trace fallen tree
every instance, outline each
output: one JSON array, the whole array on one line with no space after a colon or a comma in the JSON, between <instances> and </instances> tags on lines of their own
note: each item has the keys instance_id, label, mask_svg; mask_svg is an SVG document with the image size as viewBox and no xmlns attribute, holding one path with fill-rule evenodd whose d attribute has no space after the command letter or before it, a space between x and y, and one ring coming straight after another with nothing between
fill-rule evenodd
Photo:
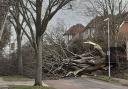
<instances>
[{"instance_id":1,"label":"fallen tree","mask_svg":"<svg viewBox=\"0 0 128 89\"><path fill-rule=\"evenodd\" d=\"M48 54L51 53L53 53L45 58L47 58L44 63L45 63L43 68L43 72L50 76L50 75L52 76L65 77L74 76L74 77L83 75L88 74L90 74L95 71L104 69L105 65L105 58L106 56L102 49L99 45L94 43L92 45L92 41L91 43L89 42L84 43L87 44L88 44L93 46L95 48L89 52L85 52L82 54L81 55L75 54L67 49L66 48L62 49L68 54L73 55L64 59L62 57L60 61L59 54L55 52L55 49L54 52L50 52L54 50L49 49ZM48 46L47 49L48 51Z\"/></svg>"},{"instance_id":2,"label":"fallen tree","mask_svg":"<svg viewBox=\"0 0 128 89\"><path fill-rule=\"evenodd\" d=\"M46 79L58 79L64 77L75 77L85 75L95 75L104 74L108 74L108 61L105 54L102 49L100 46L100 48L100 52L98 48L99 48L99 47L95 47L92 45L94 48L89 51L86 51L81 54L76 54L69 50L65 47L60 44L53 42L52 45L44 44L43 45L43 69L42 67L43 74L43 78ZM33 52L31 48L30 50L30 46L25 46L23 50L23 56L24 62L23 60L24 66L24 74L28 76L29 77L34 77L34 68L35 61L32 56L31 56ZM112 74L116 73L120 73L118 72L120 71L116 72L117 71L116 67L118 67L116 63L116 52L113 48L113 50L111 50L111 66ZM117 56L119 61L119 63L128 63L125 61L123 61L127 58L123 58L126 56L122 56L125 54L121 52L125 51L119 48L120 50L117 51L119 55ZM124 64L119 64L122 65L124 66ZM125 67L126 69L126 66ZM116 69L113 69L114 68Z\"/></svg>"}]
</instances>

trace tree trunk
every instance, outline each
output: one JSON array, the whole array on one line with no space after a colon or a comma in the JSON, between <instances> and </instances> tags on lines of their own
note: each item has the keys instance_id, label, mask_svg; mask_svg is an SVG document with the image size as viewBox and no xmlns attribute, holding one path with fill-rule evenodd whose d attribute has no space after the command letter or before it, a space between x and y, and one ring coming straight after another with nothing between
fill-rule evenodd
<instances>
[{"instance_id":1,"label":"tree trunk","mask_svg":"<svg viewBox=\"0 0 128 89\"><path fill-rule=\"evenodd\" d=\"M17 51L17 55L18 67L18 73L21 75L23 75L23 67L22 54L21 42L21 38L20 35L17 35L17 49L18 47Z\"/></svg>"},{"instance_id":2,"label":"tree trunk","mask_svg":"<svg viewBox=\"0 0 128 89\"><path fill-rule=\"evenodd\" d=\"M37 44L38 46L36 51L35 49L36 62L36 69L35 80L35 84L33 85L38 86L42 86L42 44L41 39L38 39Z\"/></svg>"}]
</instances>

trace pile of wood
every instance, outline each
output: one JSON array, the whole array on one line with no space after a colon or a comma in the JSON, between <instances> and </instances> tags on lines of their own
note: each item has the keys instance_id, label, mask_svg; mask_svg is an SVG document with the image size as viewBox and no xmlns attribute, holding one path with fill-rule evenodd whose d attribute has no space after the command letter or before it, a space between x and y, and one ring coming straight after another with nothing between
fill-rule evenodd
<instances>
[{"instance_id":1,"label":"pile of wood","mask_svg":"<svg viewBox=\"0 0 128 89\"><path fill-rule=\"evenodd\" d=\"M98 70L102 70L105 66L105 58L103 58L99 56L96 56L92 55L94 56L87 54L81 54L83 55L79 55L72 57L74 58L69 59L65 59L64 62L64 67L68 70L68 74L67 72L66 77L69 76L79 76L87 74L91 74L93 72Z\"/></svg>"},{"instance_id":2,"label":"pile of wood","mask_svg":"<svg viewBox=\"0 0 128 89\"><path fill-rule=\"evenodd\" d=\"M84 52L83 54L79 55L73 53L66 49L64 50L66 51L70 54L72 55L72 56L65 59L59 60L54 60L53 56L49 57L44 63L44 65L43 70L45 76L45 72L48 78L50 76L65 77L74 77L81 76L87 74L92 74L90 73L95 72L101 70L105 68L105 60L106 60L105 58L106 56L102 49L99 45L95 44L92 45L94 49L89 52Z\"/></svg>"}]
</instances>

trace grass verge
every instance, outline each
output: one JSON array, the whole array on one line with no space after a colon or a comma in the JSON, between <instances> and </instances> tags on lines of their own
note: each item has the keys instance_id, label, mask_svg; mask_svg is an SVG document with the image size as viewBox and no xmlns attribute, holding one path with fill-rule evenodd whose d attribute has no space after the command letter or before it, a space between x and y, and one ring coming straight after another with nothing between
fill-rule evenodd
<instances>
[{"instance_id":1,"label":"grass verge","mask_svg":"<svg viewBox=\"0 0 128 89\"><path fill-rule=\"evenodd\" d=\"M48 87L36 86L25 86L20 85L16 86L10 86L10 89L54 89L56 88Z\"/></svg>"},{"instance_id":2,"label":"grass verge","mask_svg":"<svg viewBox=\"0 0 128 89\"><path fill-rule=\"evenodd\" d=\"M107 76L95 76L91 77L91 78L103 81L113 83L119 83L119 81L115 79L114 80L111 76L111 78Z\"/></svg>"},{"instance_id":3,"label":"grass verge","mask_svg":"<svg viewBox=\"0 0 128 89\"><path fill-rule=\"evenodd\" d=\"M24 76L16 75L12 75L14 76L2 76L3 80L6 81L27 81L31 80L31 79Z\"/></svg>"}]
</instances>

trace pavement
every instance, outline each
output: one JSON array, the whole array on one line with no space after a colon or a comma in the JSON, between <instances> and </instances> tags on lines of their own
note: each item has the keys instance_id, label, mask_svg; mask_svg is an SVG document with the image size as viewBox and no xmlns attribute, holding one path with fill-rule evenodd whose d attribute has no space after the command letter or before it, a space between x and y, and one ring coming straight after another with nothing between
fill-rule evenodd
<instances>
[{"instance_id":1,"label":"pavement","mask_svg":"<svg viewBox=\"0 0 128 89\"><path fill-rule=\"evenodd\" d=\"M113 84L97 80L88 78L80 78L78 79L63 80L49 80L45 81L46 85L47 83L48 85L53 87L57 89L128 89L128 87L117 84Z\"/></svg>"},{"instance_id":2,"label":"pavement","mask_svg":"<svg viewBox=\"0 0 128 89\"><path fill-rule=\"evenodd\" d=\"M8 89L8 86L2 78L0 76L0 89Z\"/></svg>"},{"instance_id":3,"label":"pavement","mask_svg":"<svg viewBox=\"0 0 128 89\"><path fill-rule=\"evenodd\" d=\"M0 77L0 88L1 89L1 87L8 87L10 85L26 85L33 86L34 84L34 80L33 79L24 81L4 81L3 78ZM42 80L42 85L47 87L49 85L45 84Z\"/></svg>"},{"instance_id":4,"label":"pavement","mask_svg":"<svg viewBox=\"0 0 128 89\"><path fill-rule=\"evenodd\" d=\"M46 80L43 82L42 82L44 86L48 86L47 85L51 87L53 87L57 89L128 89L128 87L117 84L113 84L97 80L88 78L79 78L75 79L68 79L52 80ZM33 80L29 81L4 81L1 77L0 79L0 89L8 89L8 86L11 85L33 85L34 83L34 81Z\"/></svg>"}]
</instances>

